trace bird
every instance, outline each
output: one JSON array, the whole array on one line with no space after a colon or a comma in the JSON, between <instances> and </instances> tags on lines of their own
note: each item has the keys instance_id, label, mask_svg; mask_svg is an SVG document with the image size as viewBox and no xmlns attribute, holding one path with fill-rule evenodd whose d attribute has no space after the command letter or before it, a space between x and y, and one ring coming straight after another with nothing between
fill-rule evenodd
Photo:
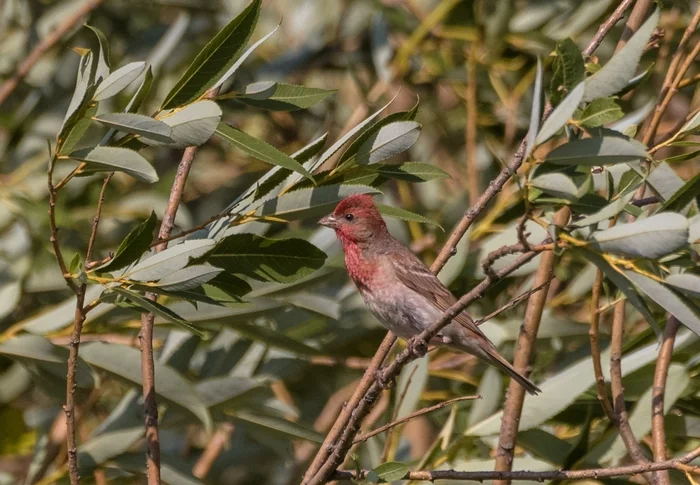
<instances>
[{"instance_id":1,"label":"bird","mask_svg":"<svg viewBox=\"0 0 700 485\"><path fill-rule=\"evenodd\" d=\"M321 219L319 224L333 229L343 248L346 269L368 308L383 325L398 337L409 340L438 321L449 307L456 303L457 299L411 250L391 235L370 194L355 194L341 200L331 214ZM473 355L508 374L529 393L534 395L542 391L533 383L520 373L504 358L467 313L462 311L429 342L438 346L444 346Z\"/></svg>"}]
</instances>

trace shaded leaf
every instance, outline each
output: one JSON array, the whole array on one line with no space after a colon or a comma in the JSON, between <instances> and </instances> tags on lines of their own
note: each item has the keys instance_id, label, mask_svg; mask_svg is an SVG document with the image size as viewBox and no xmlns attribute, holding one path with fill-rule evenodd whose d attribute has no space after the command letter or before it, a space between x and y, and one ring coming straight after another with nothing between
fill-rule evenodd
<instances>
[{"instance_id":1,"label":"shaded leaf","mask_svg":"<svg viewBox=\"0 0 700 485\"><path fill-rule=\"evenodd\" d=\"M281 83L269 81L264 81L248 85L245 90L245 94L237 95L235 99L244 103L250 106L275 111L293 111L301 109L306 109L324 100L337 91Z\"/></svg>"},{"instance_id":2,"label":"shaded leaf","mask_svg":"<svg viewBox=\"0 0 700 485\"><path fill-rule=\"evenodd\" d=\"M683 273L681 274L676 274L670 275L665 279L665 283L684 293L689 296L693 297L700 298L700 276L690 273Z\"/></svg>"},{"instance_id":3,"label":"shaded leaf","mask_svg":"<svg viewBox=\"0 0 700 485\"><path fill-rule=\"evenodd\" d=\"M95 82L98 83L107 77L110 73L111 68L109 43L103 32L96 28L85 23L84 26L91 30L95 35L98 41L99 47L99 52L95 72Z\"/></svg>"},{"instance_id":4,"label":"shaded leaf","mask_svg":"<svg viewBox=\"0 0 700 485\"><path fill-rule=\"evenodd\" d=\"M579 48L569 37L557 42L555 49L556 56L552 64L552 69L553 73L550 85L551 101L554 106L558 105L563 97L583 81L585 76L585 69L583 57Z\"/></svg>"},{"instance_id":5,"label":"shaded leaf","mask_svg":"<svg viewBox=\"0 0 700 485\"><path fill-rule=\"evenodd\" d=\"M145 158L135 151L124 148L96 146L98 147L87 148L75 151L61 158L69 158L86 163L88 167L85 171L87 173L95 172L116 171L124 172L141 181L149 183L153 183L158 181L158 176L154 168Z\"/></svg>"},{"instance_id":6,"label":"shaded leaf","mask_svg":"<svg viewBox=\"0 0 700 485\"><path fill-rule=\"evenodd\" d=\"M388 124L382 127L374 133L359 147L354 159L356 163L363 164L370 164L379 162L392 157L403 152L412 146L415 142L420 134L421 125L413 121L402 121Z\"/></svg>"},{"instance_id":7,"label":"shaded leaf","mask_svg":"<svg viewBox=\"0 0 700 485\"><path fill-rule=\"evenodd\" d=\"M170 141L166 142L147 136L142 136L139 140L148 145L157 146L165 145L174 148L180 148L203 145L214 134L222 116L221 108L214 102L210 100L203 100L188 105L180 110L176 110L160 120L171 127Z\"/></svg>"},{"instance_id":8,"label":"shaded leaf","mask_svg":"<svg viewBox=\"0 0 700 485\"><path fill-rule=\"evenodd\" d=\"M151 66L148 66L145 73L144 78L140 85L128 103L124 110L126 113L136 113L144 102L151 89L153 81L153 75Z\"/></svg>"},{"instance_id":9,"label":"shaded leaf","mask_svg":"<svg viewBox=\"0 0 700 485\"><path fill-rule=\"evenodd\" d=\"M198 287L216 277L222 270L222 269L204 265L193 265L181 269L170 274L164 277L157 282L157 286L166 291L180 291L192 289Z\"/></svg>"},{"instance_id":10,"label":"shaded leaf","mask_svg":"<svg viewBox=\"0 0 700 485\"><path fill-rule=\"evenodd\" d=\"M201 257L209 251L215 246L216 242L210 239L192 239L168 248L141 261L126 273L123 278L135 281L157 281L188 265L191 260Z\"/></svg>"},{"instance_id":11,"label":"shaded leaf","mask_svg":"<svg viewBox=\"0 0 700 485\"><path fill-rule=\"evenodd\" d=\"M693 200L697 200L700 195L700 173L697 174L687 182L668 199L658 211L683 211Z\"/></svg>"},{"instance_id":12,"label":"shaded leaf","mask_svg":"<svg viewBox=\"0 0 700 485\"><path fill-rule=\"evenodd\" d=\"M536 177L530 181L530 185L539 189L546 193L568 201L574 201L578 199L578 188L571 178L561 173L547 173Z\"/></svg>"},{"instance_id":13,"label":"shaded leaf","mask_svg":"<svg viewBox=\"0 0 700 485\"><path fill-rule=\"evenodd\" d=\"M533 99L531 108L529 129L527 135L527 148L524 156L524 160L527 160L536 146L535 140L539 129L543 105L543 70L541 58L538 56L537 60L536 73L533 91Z\"/></svg>"},{"instance_id":14,"label":"shaded leaf","mask_svg":"<svg viewBox=\"0 0 700 485\"><path fill-rule=\"evenodd\" d=\"M618 198L600 210L573 223L572 226L577 227L583 227L595 224L611 218L620 213L634 197L635 193L630 191L629 193Z\"/></svg>"},{"instance_id":15,"label":"shaded leaf","mask_svg":"<svg viewBox=\"0 0 700 485\"><path fill-rule=\"evenodd\" d=\"M567 143L556 148L547 155L546 161L558 165L573 165L594 166L630 162L648 158L646 148L639 142L618 137L606 137L581 139Z\"/></svg>"},{"instance_id":16,"label":"shaded leaf","mask_svg":"<svg viewBox=\"0 0 700 485\"><path fill-rule=\"evenodd\" d=\"M567 123L574 113L581 101L584 90L584 86L581 82L577 87L573 89L569 95L555 108L547 119L543 123L535 139L535 145L540 145L557 133Z\"/></svg>"},{"instance_id":17,"label":"shaded leaf","mask_svg":"<svg viewBox=\"0 0 700 485\"><path fill-rule=\"evenodd\" d=\"M619 120L625 115L613 97L609 97L596 99L586 106L578 120L579 125L590 127L597 127Z\"/></svg>"},{"instance_id":18,"label":"shaded leaf","mask_svg":"<svg viewBox=\"0 0 700 485\"><path fill-rule=\"evenodd\" d=\"M88 51L85 55L81 56L77 74L76 86L57 137L57 142L59 153L62 151L62 146L66 138L77 122L83 117L84 113L88 106L93 89L92 85L94 81L93 72L93 57L92 52Z\"/></svg>"},{"instance_id":19,"label":"shaded leaf","mask_svg":"<svg viewBox=\"0 0 700 485\"><path fill-rule=\"evenodd\" d=\"M230 413L234 418L248 424L268 430L287 438L308 440L319 444L323 442L323 435L310 428L304 426L300 424L275 416L259 414L244 410L239 410Z\"/></svg>"},{"instance_id":20,"label":"shaded leaf","mask_svg":"<svg viewBox=\"0 0 700 485\"><path fill-rule=\"evenodd\" d=\"M96 269L95 272L108 272L120 269L132 263L140 258L145 252L149 250L153 237L153 233L156 227L157 221L157 217L153 211L148 219L132 230L120 244L112 259L106 264Z\"/></svg>"},{"instance_id":21,"label":"shaded leaf","mask_svg":"<svg viewBox=\"0 0 700 485\"><path fill-rule=\"evenodd\" d=\"M255 212L255 216L272 216L288 220L322 214L331 210L341 200L350 195L364 193L374 194L380 191L371 187L359 185L328 185L312 188L308 188L291 191L263 203Z\"/></svg>"},{"instance_id":22,"label":"shaded leaf","mask_svg":"<svg viewBox=\"0 0 700 485\"><path fill-rule=\"evenodd\" d=\"M435 221L431 219L407 210L382 204L377 204L380 213L385 216L402 220L434 225L442 229L442 227Z\"/></svg>"},{"instance_id":23,"label":"shaded leaf","mask_svg":"<svg viewBox=\"0 0 700 485\"><path fill-rule=\"evenodd\" d=\"M140 76L146 68L145 62L140 61L130 63L114 71L98 85L93 96L93 101L100 101L114 96L120 92Z\"/></svg>"}]
</instances>

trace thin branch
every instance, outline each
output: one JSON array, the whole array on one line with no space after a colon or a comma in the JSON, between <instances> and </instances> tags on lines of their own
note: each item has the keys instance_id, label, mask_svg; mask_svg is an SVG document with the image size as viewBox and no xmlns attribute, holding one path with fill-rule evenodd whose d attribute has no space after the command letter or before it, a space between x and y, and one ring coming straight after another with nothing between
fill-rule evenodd
<instances>
[{"instance_id":1,"label":"thin branch","mask_svg":"<svg viewBox=\"0 0 700 485\"><path fill-rule=\"evenodd\" d=\"M572 470L530 471L512 471L508 472L488 471L463 471L449 470L417 471L409 472L399 480L433 481L440 480L482 481L491 480L517 480L540 481L598 479L624 476L628 476L657 471L675 469L692 473L700 473L700 467L686 465L700 456L700 447L680 457L668 461L604 468ZM330 479L335 480L361 480L366 478L369 471L363 470L359 472L342 470L334 473Z\"/></svg>"},{"instance_id":2,"label":"thin branch","mask_svg":"<svg viewBox=\"0 0 700 485\"><path fill-rule=\"evenodd\" d=\"M48 212L49 216L50 235L50 239L59 268L64 279L67 285L72 291L77 292L78 287L73 280L69 272L62 254L62 250L58 241L58 229L56 223L55 212L55 208L57 201L57 193L53 183L53 174L56 158L49 153L50 158L49 162L49 166L47 174L48 182L49 208ZM51 151L49 145L49 152Z\"/></svg>"},{"instance_id":3,"label":"thin branch","mask_svg":"<svg viewBox=\"0 0 700 485\"><path fill-rule=\"evenodd\" d=\"M637 0L633 9L626 23L625 28L616 46L615 53L619 52L627 43L628 41L636 32L643 23L650 8L654 0Z\"/></svg>"},{"instance_id":4,"label":"thin branch","mask_svg":"<svg viewBox=\"0 0 700 485\"><path fill-rule=\"evenodd\" d=\"M589 331L589 336L594 373L596 380L597 397L606 415L611 422L615 423L615 417L612 406L609 399L602 368L601 356L599 338L599 324L601 312L598 311L601 289L604 277L602 272L599 269L596 274L596 278L592 289L590 326Z\"/></svg>"},{"instance_id":5,"label":"thin branch","mask_svg":"<svg viewBox=\"0 0 700 485\"><path fill-rule=\"evenodd\" d=\"M523 301L529 299L534 294L543 289L548 288L548 286L554 277L553 271L547 280L541 284L534 287L513 299L493 312L475 321L476 325L480 325L492 319Z\"/></svg>"},{"instance_id":6,"label":"thin branch","mask_svg":"<svg viewBox=\"0 0 700 485\"><path fill-rule=\"evenodd\" d=\"M648 197L631 201L631 204L637 207L645 207L643 206L654 204L659 202L659 200L657 196L651 196L649 197Z\"/></svg>"},{"instance_id":7,"label":"thin branch","mask_svg":"<svg viewBox=\"0 0 700 485\"><path fill-rule=\"evenodd\" d=\"M193 470L193 475L200 479L204 479L210 471L211 467L228 443L234 430L234 424L230 422L223 422L218 428L208 443L206 447L195 464Z\"/></svg>"},{"instance_id":8,"label":"thin branch","mask_svg":"<svg viewBox=\"0 0 700 485\"><path fill-rule=\"evenodd\" d=\"M543 254L538 266L533 286L545 285L545 290L537 293L529 299L517 343L513 365L520 374L528 376L530 365L545 304L547 300L549 283L557 257L554 250ZM512 464L519 424L525 397L525 389L512 378L509 385L501 423L498 445L496 452L495 465L495 471L508 471L512 470ZM567 205L557 211L554 222L556 226L563 227L568 223L570 216L570 211ZM510 481L497 481L501 485L506 485Z\"/></svg>"},{"instance_id":9,"label":"thin branch","mask_svg":"<svg viewBox=\"0 0 700 485\"><path fill-rule=\"evenodd\" d=\"M477 201L479 192L479 170L477 164L477 122L478 108L476 66L477 45L473 42L470 47L465 51L467 59L466 66L466 89L465 104L466 112L465 135L467 189L470 205L474 205Z\"/></svg>"},{"instance_id":10,"label":"thin branch","mask_svg":"<svg viewBox=\"0 0 700 485\"><path fill-rule=\"evenodd\" d=\"M652 442L654 461L658 462L662 462L667 459L666 450L666 439L664 425L664 402L668 371L671 361L676 335L680 326L678 320L672 315L670 315L664 332L663 341L656 364L653 383L652 398ZM670 479L668 472L657 473L660 485L670 485Z\"/></svg>"},{"instance_id":11,"label":"thin branch","mask_svg":"<svg viewBox=\"0 0 700 485\"><path fill-rule=\"evenodd\" d=\"M448 400L429 407L423 408L400 419L393 421L370 432L358 436L353 442L355 444L367 441L370 438L415 418L443 408L451 404L458 402L469 400L481 399L481 396L477 395L473 396L464 396Z\"/></svg>"},{"instance_id":12,"label":"thin branch","mask_svg":"<svg viewBox=\"0 0 700 485\"><path fill-rule=\"evenodd\" d=\"M85 16L101 4L103 0L88 0L37 45L19 67L13 76L5 81L0 87L0 104L1 106L4 102L17 87L22 80L28 75L34 66L44 54L60 41L62 37L76 25Z\"/></svg>"},{"instance_id":13,"label":"thin branch","mask_svg":"<svg viewBox=\"0 0 700 485\"><path fill-rule=\"evenodd\" d=\"M589 57L600 45L607 34L622 18L627 9L633 4L635 0L623 0L618 6L607 20L602 24L600 26L594 37L583 51L584 57Z\"/></svg>"}]
</instances>

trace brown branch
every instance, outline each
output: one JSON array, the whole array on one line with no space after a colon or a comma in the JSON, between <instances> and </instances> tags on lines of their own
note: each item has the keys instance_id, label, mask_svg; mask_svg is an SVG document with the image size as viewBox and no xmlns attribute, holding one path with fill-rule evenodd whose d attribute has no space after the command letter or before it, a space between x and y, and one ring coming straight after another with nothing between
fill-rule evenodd
<instances>
[{"instance_id":1,"label":"brown branch","mask_svg":"<svg viewBox=\"0 0 700 485\"><path fill-rule=\"evenodd\" d=\"M508 472L488 471L461 471L451 470L417 471L409 472L399 480L433 481L440 480L484 481L489 480L517 480L540 481L598 479L622 476L629 476L656 471L676 469L693 473L700 473L700 467L686 465L700 456L700 447L680 457L667 461L606 468L571 470L535 471L512 471ZM335 472L332 476L332 480L361 480L367 477L368 471L364 470L359 472L342 470Z\"/></svg>"},{"instance_id":2,"label":"brown branch","mask_svg":"<svg viewBox=\"0 0 700 485\"><path fill-rule=\"evenodd\" d=\"M631 201L631 204L637 207L645 207L643 206L654 204L659 202L659 201L658 197L654 196L649 196L651 197L648 197Z\"/></svg>"},{"instance_id":3,"label":"brown branch","mask_svg":"<svg viewBox=\"0 0 700 485\"><path fill-rule=\"evenodd\" d=\"M66 265L58 239L58 228L56 224L55 212L55 208L57 201L57 192L53 184L53 174L56 158L49 153L50 158L48 172L48 184L49 206L48 212L49 216L50 240L61 273L67 285L72 291L76 292L78 288L71 276ZM49 152L51 151L49 145Z\"/></svg>"},{"instance_id":4,"label":"brown branch","mask_svg":"<svg viewBox=\"0 0 700 485\"><path fill-rule=\"evenodd\" d=\"M443 408L454 403L469 400L481 399L481 396L476 395L474 396L464 396L448 400L429 407L423 408L400 419L393 421L370 432L358 436L352 443L355 444L367 441L370 438L415 418Z\"/></svg>"},{"instance_id":5,"label":"brown branch","mask_svg":"<svg viewBox=\"0 0 700 485\"><path fill-rule=\"evenodd\" d=\"M85 16L101 4L103 0L88 0L68 18L63 22L42 41L35 47L29 55L19 67L13 76L5 81L0 87L0 104L1 106L4 102L17 87L22 80L26 77L34 66L45 53L60 41L63 36L69 31Z\"/></svg>"},{"instance_id":6,"label":"brown branch","mask_svg":"<svg viewBox=\"0 0 700 485\"><path fill-rule=\"evenodd\" d=\"M467 188L470 205L474 205L477 201L479 192L479 170L477 164L477 122L478 108L476 66L476 62L477 48L475 43L472 43L468 50L465 50L467 58L466 67L466 91L465 102L466 112L465 135Z\"/></svg>"},{"instance_id":7,"label":"brown branch","mask_svg":"<svg viewBox=\"0 0 700 485\"><path fill-rule=\"evenodd\" d=\"M647 13L653 2L653 0L637 0L633 9L626 23L625 28L616 46L615 53L619 52L627 43L628 41L636 32L643 23L646 17Z\"/></svg>"},{"instance_id":8,"label":"brown branch","mask_svg":"<svg viewBox=\"0 0 700 485\"><path fill-rule=\"evenodd\" d=\"M606 35L622 18L625 12L635 0L623 0L618 6L611 15L598 29L595 36L589 43L587 47L583 51L583 55L588 58L599 46Z\"/></svg>"},{"instance_id":9,"label":"brown branch","mask_svg":"<svg viewBox=\"0 0 700 485\"><path fill-rule=\"evenodd\" d=\"M200 479L204 479L207 475L216 459L221 453L227 445L234 430L234 424L230 422L224 422L218 428L195 464L193 468L193 475Z\"/></svg>"},{"instance_id":10,"label":"brown branch","mask_svg":"<svg viewBox=\"0 0 700 485\"><path fill-rule=\"evenodd\" d=\"M606 415L611 422L615 423L616 419L609 399L602 368L601 356L599 338L599 329L600 313L598 309L600 301L600 294L604 276L599 269L596 274L596 278L592 289L591 308L591 316L589 332L589 336L594 373L596 380L597 397Z\"/></svg>"},{"instance_id":11,"label":"brown branch","mask_svg":"<svg viewBox=\"0 0 700 485\"><path fill-rule=\"evenodd\" d=\"M696 73L696 74L688 78L682 79L678 86L679 90L690 85L700 82L700 73Z\"/></svg>"},{"instance_id":12,"label":"brown branch","mask_svg":"<svg viewBox=\"0 0 700 485\"><path fill-rule=\"evenodd\" d=\"M670 366L676 335L679 328L679 321L672 315L670 315L664 332L663 341L656 364L653 383L652 398L652 442L654 461L658 462L662 462L667 459L666 450L666 441L664 425L664 400L669 366ZM668 472L661 472L657 474L660 485L670 485L670 479Z\"/></svg>"},{"instance_id":13,"label":"brown branch","mask_svg":"<svg viewBox=\"0 0 700 485\"><path fill-rule=\"evenodd\" d=\"M529 299L516 348L513 365L520 374L528 376L530 367L530 362L532 357L544 307L547 300L549 283L556 259L556 255L554 251L543 253L532 285L536 286L545 285L544 291L538 292ZM495 471L511 471L517 434L525 396L525 390L519 383L511 379L503 412L495 461ZM570 216L570 211L567 205L557 211L554 222L556 226L563 227L568 223ZM497 481L498 485L506 485L510 481Z\"/></svg>"}]
</instances>

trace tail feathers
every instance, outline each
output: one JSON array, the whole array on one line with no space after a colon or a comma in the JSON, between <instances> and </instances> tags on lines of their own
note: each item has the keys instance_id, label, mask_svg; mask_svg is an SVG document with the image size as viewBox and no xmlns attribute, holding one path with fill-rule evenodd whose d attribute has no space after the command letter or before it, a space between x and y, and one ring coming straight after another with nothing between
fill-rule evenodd
<instances>
[{"instance_id":1,"label":"tail feathers","mask_svg":"<svg viewBox=\"0 0 700 485\"><path fill-rule=\"evenodd\" d=\"M517 382L531 395L536 395L542 391L532 382L527 378L522 375L506 360L494 350L491 352L485 351L488 362L496 367L501 369Z\"/></svg>"}]
</instances>

